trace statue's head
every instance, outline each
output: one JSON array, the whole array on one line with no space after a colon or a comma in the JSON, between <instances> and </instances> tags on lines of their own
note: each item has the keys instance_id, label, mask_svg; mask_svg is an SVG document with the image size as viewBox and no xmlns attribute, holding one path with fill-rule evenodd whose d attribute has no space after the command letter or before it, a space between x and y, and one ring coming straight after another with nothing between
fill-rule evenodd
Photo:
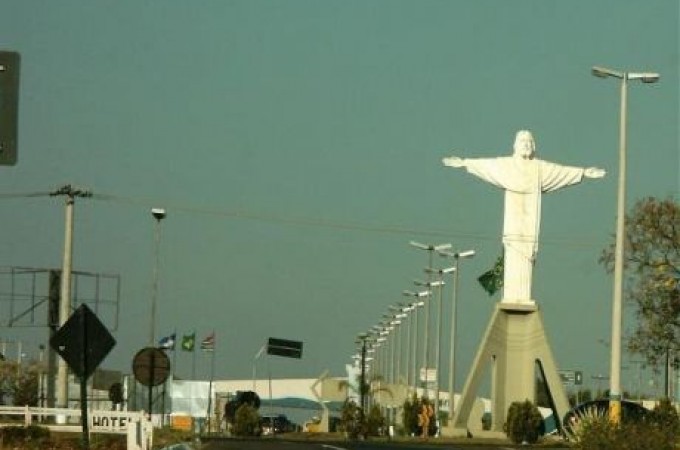
<instances>
[{"instance_id":1,"label":"statue's head","mask_svg":"<svg viewBox=\"0 0 680 450\"><path fill-rule=\"evenodd\" d=\"M530 131L525 130L521 130L517 132L514 144L514 156L525 159L533 159L535 155L535 142L532 135Z\"/></svg>"}]
</instances>

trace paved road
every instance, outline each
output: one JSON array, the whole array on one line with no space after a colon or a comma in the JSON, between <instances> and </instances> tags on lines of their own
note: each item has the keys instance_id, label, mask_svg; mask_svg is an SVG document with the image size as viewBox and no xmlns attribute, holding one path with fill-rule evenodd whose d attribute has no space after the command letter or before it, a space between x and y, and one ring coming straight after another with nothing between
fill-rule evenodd
<instances>
[{"instance_id":1,"label":"paved road","mask_svg":"<svg viewBox=\"0 0 680 450\"><path fill-rule=\"evenodd\" d=\"M470 444L435 443L415 442L354 442L350 441L334 442L315 442L274 439L246 439L225 438L205 441L200 450L393 450L462 450L474 448L476 450L508 450L518 448L526 449L526 446L516 446L505 444L483 446ZM552 447L553 450L559 450L558 448Z\"/></svg>"}]
</instances>

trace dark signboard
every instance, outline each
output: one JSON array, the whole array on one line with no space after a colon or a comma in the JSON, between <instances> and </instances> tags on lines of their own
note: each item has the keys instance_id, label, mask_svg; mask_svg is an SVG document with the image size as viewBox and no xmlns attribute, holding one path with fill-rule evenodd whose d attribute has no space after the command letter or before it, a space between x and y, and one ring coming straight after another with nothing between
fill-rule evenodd
<instances>
[{"instance_id":1,"label":"dark signboard","mask_svg":"<svg viewBox=\"0 0 680 450\"><path fill-rule=\"evenodd\" d=\"M115 340L108 330L97 317L86 305L82 304L56 332L50 340L50 346L61 356L76 375L84 379L88 379L115 345Z\"/></svg>"},{"instance_id":2,"label":"dark signboard","mask_svg":"<svg viewBox=\"0 0 680 450\"><path fill-rule=\"evenodd\" d=\"M295 341L275 338L268 338L267 353L266 354L292 358L301 358L303 343L299 341Z\"/></svg>"}]
</instances>

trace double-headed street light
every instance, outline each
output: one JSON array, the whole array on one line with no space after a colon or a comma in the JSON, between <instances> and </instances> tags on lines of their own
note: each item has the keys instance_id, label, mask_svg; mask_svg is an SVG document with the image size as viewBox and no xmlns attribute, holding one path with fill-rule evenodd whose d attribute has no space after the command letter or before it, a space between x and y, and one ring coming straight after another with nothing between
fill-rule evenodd
<instances>
[{"instance_id":1,"label":"double-headed street light","mask_svg":"<svg viewBox=\"0 0 680 450\"><path fill-rule=\"evenodd\" d=\"M423 291L415 292L408 290L404 290L402 295L416 298L414 311L415 319L414 333L413 340L413 358L412 362L413 366L413 382L414 388L417 392L418 380L417 374L418 352L418 323L417 308L423 305L426 311L428 302L421 299L426 299L431 295L431 291L427 290Z\"/></svg>"},{"instance_id":2,"label":"double-headed street light","mask_svg":"<svg viewBox=\"0 0 680 450\"><path fill-rule=\"evenodd\" d=\"M457 333L457 303L459 288L459 263L460 259L472 258L476 253L473 249L460 252L450 252L444 251L438 253L443 257L453 257L455 262L453 267L442 269L443 273L448 273L453 275L453 284L452 295L450 336L449 375L449 419L452 420L455 410L454 406L455 398L455 381L456 359Z\"/></svg>"},{"instance_id":3,"label":"double-headed street light","mask_svg":"<svg viewBox=\"0 0 680 450\"><path fill-rule=\"evenodd\" d=\"M425 244L414 241L410 241L410 245L414 247L428 252L428 268L432 268L433 264L433 258L434 252L439 252L448 250L452 248L451 243L433 244ZM427 302L424 311L425 318L424 331L424 346L425 392L427 395L427 375L429 359L429 342L428 338L429 326L429 318L431 314L430 309L430 302ZM432 279L428 278L428 283Z\"/></svg>"},{"instance_id":4,"label":"double-headed street light","mask_svg":"<svg viewBox=\"0 0 680 450\"><path fill-rule=\"evenodd\" d=\"M396 364L396 383L399 384L401 380L402 371L403 367L402 365L403 343L403 334L401 326L399 329L397 349ZM393 315L394 320L399 322L401 324L408 318L408 314L405 311L406 307L403 303L399 303L388 308Z\"/></svg>"},{"instance_id":5,"label":"double-headed street light","mask_svg":"<svg viewBox=\"0 0 680 450\"><path fill-rule=\"evenodd\" d=\"M424 282L415 279L414 283L419 286L424 286L429 289L438 288L438 302L436 330L435 353L435 368L436 372L435 383L435 412L438 412L439 408L440 365L440 354L442 326L442 299L443 287L445 283L440 276L439 280ZM429 379L429 368L430 364L429 355L429 325L426 317L425 330L425 349L424 353L425 379L425 388L427 393ZM433 269L430 267L426 267L425 272L431 275Z\"/></svg>"},{"instance_id":6,"label":"double-headed street light","mask_svg":"<svg viewBox=\"0 0 680 450\"><path fill-rule=\"evenodd\" d=\"M414 321L416 317L415 311L418 306L423 306L425 302L419 301L421 302L414 302L410 303L403 308L404 313L408 318L407 331L406 342L406 362L404 367L406 374L406 384L411 387L411 349L412 345L411 334L411 326ZM408 317L409 313L414 313L409 316Z\"/></svg>"},{"instance_id":7,"label":"double-headed street light","mask_svg":"<svg viewBox=\"0 0 680 450\"><path fill-rule=\"evenodd\" d=\"M644 83L656 83L660 77L658 73L648 72L624 72L596 66L591 69L593 75L602 78L614 77L621 80L620 97L619 161L619 171L617 201L617 214L615 248L613 298L612 315L612 336L610 390L610 407L609 411L610 419L615 423L619 423L621 416L621 343L622 315L623 304L622 300L623 286L624 254L625 225L626 151L627 125L627 90L628 80L639 80Z\"/></svg>"}]
</instances>

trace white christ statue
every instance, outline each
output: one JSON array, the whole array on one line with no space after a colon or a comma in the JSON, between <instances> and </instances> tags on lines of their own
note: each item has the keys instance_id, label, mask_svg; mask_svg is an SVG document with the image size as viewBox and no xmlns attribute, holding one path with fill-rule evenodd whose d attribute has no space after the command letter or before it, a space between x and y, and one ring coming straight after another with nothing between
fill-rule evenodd
<instances>
[{"instance_id":1,"label":"white christ statue","mask_svg":"<svg viewBox=\"0 0 680 450\"><path fill-rule=\"evenodd\" d=\"M560 165L535 158L535 143L532 135L529 131L523 130L516 133L513 156L504 157L467 159L453 156L442 159L445 166L457 168L464 167L470 173L488 182L505 190L505 205L503 234L504 258L503 303L534 303L531 292L533 265L536 257L540 224L541 194L554 191L567 186L580 183L584 177L591 178L602 178L605 174L605 170L593 167L583 168Z\"/></svg>"}]
</instances>

